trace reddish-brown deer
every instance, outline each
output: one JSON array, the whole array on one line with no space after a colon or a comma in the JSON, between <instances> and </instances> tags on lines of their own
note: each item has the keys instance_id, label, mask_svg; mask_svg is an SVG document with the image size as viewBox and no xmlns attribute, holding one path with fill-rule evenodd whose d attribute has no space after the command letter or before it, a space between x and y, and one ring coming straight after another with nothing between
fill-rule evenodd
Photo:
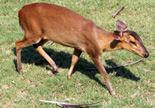
<instances>
[{"instance_id":1,"label":"reddish-brown deer","mask_svg":"<svg viewBox=\"0 0 155 108\"><path fill-rule=\"evenodd\" d=\"M81 52L84 52L88 54L91 58L99 71L104 78L106 82L111 94L114 95L115 93L111 85L106 71L101 62L100 57L102 52L105 51L111 51L121 49L126 49L133 53L145 58L147 58L149 55L140 38L137 34L137 33L128 29L126 25L122 22L118 20L117 22L117 26L118 30L113 32L113 33L106 31L99 27L92 21L64 7L59 6L51 4L43 3L33 3L35 4L30 4L23 7L18 13L20 26L22 27L25 32L25 36L20 40L16 42L17 67L18 72L21 73L21 52L22 48L32 45L33 45L36 50L50 63L53 68L54 71L56 72L58 68L55 63L42 48L42 45L46 43L49 40L62 45L74 48L74 52L72 58L72 62L68 73L68 77L70 80L75 65L77 62L81 54Z\"/></svg>"}]
</instances>

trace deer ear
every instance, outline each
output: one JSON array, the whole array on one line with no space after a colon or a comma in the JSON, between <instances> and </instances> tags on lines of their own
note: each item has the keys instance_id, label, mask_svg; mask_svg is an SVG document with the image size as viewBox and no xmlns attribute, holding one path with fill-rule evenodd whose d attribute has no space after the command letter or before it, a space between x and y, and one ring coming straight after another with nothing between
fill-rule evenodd
<instances>
[{"instance_id":1,"label":"deer ear","mask_svg":"<svg viewBox=\"0 0 155 108\"><path fill-rule=\"evenodd\" d=\"M114 31L113 36L115 39L116 40L121 40L122 36L122 32L120 31Z\"/></svg>"},{"instance_id":2,"label":"deer ear","mask_svg":"<svg viewBox=\"0 0 155 108\"><path fill-rule=\"evenodd\" d=\"M117 29L120 31L125 31L123 30L127 29L127 27L122 21L118 20L117 21Z\"/></svg>"}]
</instances>

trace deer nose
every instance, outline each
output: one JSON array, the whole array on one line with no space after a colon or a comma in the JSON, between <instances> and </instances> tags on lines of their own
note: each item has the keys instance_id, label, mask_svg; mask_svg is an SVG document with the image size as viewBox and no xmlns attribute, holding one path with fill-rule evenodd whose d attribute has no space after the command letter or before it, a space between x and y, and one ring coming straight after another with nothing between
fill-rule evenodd
<instances>
[{"instance_id":1,"label":"deer nose","mask_svg":"<svg viewBox=\"0 0 155 108\"><path fill-rule=\"evenodd\" d=\"M149 55L148 51L146 54L145 52L144 58L147 58Z\"/></svg>"}]
</instances>

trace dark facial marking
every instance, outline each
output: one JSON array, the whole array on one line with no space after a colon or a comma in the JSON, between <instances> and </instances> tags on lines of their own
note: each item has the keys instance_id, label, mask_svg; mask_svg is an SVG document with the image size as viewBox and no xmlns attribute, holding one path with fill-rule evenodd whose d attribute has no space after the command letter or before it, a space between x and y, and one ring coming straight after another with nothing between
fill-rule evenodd
<instances>
[{"instance_id":1,"label":"dark facial marking","mask_svg":"<svg viewBox=\"0 0 155 108\"><path fill-rule=\"evenodd\" d=\"M114 39L110 44L110 46L112 49L115 48L120 41L121 40L116 40Z\"/></svg>"},{"instance_id":2,"label":"dark facial marking","mask_svg":"<svg viewBox=\"0 0 155 108\"><path fill-rule=\"evenodd\" d=\"M127 33L127 34L132 36L138 41L142 44L143 44L141 40L141 39L136 32L129 30L125 31L122 33Z\"/></svg>"}]
</instances>

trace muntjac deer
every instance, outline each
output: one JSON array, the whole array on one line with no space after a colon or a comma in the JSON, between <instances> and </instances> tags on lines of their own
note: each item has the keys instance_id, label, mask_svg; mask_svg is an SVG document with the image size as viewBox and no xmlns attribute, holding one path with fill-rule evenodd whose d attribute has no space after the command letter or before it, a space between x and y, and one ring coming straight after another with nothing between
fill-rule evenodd
<instances>
[{"instance_id":1,"label":"muntjac deer","mask_svg":"<svg viewBox=\"0 0 155 108\"><path fill-rule=\"evenodd\" d=\"M140 38L137 34L136 32L129 30L125 24L119 20L117 22L117 30L112 33L104 30L98 26L92 21L64 7L58 6L53 4L43 3L33 3L35 4L30 4L25 6L20 10L18 14L19 18L19 22L21 27L25 31L25 35L21 40L17 41L16 42L17 65L17 69L20 74L21 72L21 52L22 48L32 45L33 45L36 50L48 61L53 68L53 69L56 73L58 68L52 58L42 49L42 45L46 43L49 39L50 40L54 42L65 46L74 48L74 52L72 58L72 62L68 73L68 77L70 80L75 65L77 62L81 54L81 52L85 52L86 53L90 56L94 63L96 67L104 78L106 82L110 92L113 95L115 95L115 91L113 90L109 80L108 77L107 73L101 62L100 57L102 52L105 51L111 51L121 49L125 49L129 51L142 57L147 58L149 55Z\"/></svg>"}]
</instances>

